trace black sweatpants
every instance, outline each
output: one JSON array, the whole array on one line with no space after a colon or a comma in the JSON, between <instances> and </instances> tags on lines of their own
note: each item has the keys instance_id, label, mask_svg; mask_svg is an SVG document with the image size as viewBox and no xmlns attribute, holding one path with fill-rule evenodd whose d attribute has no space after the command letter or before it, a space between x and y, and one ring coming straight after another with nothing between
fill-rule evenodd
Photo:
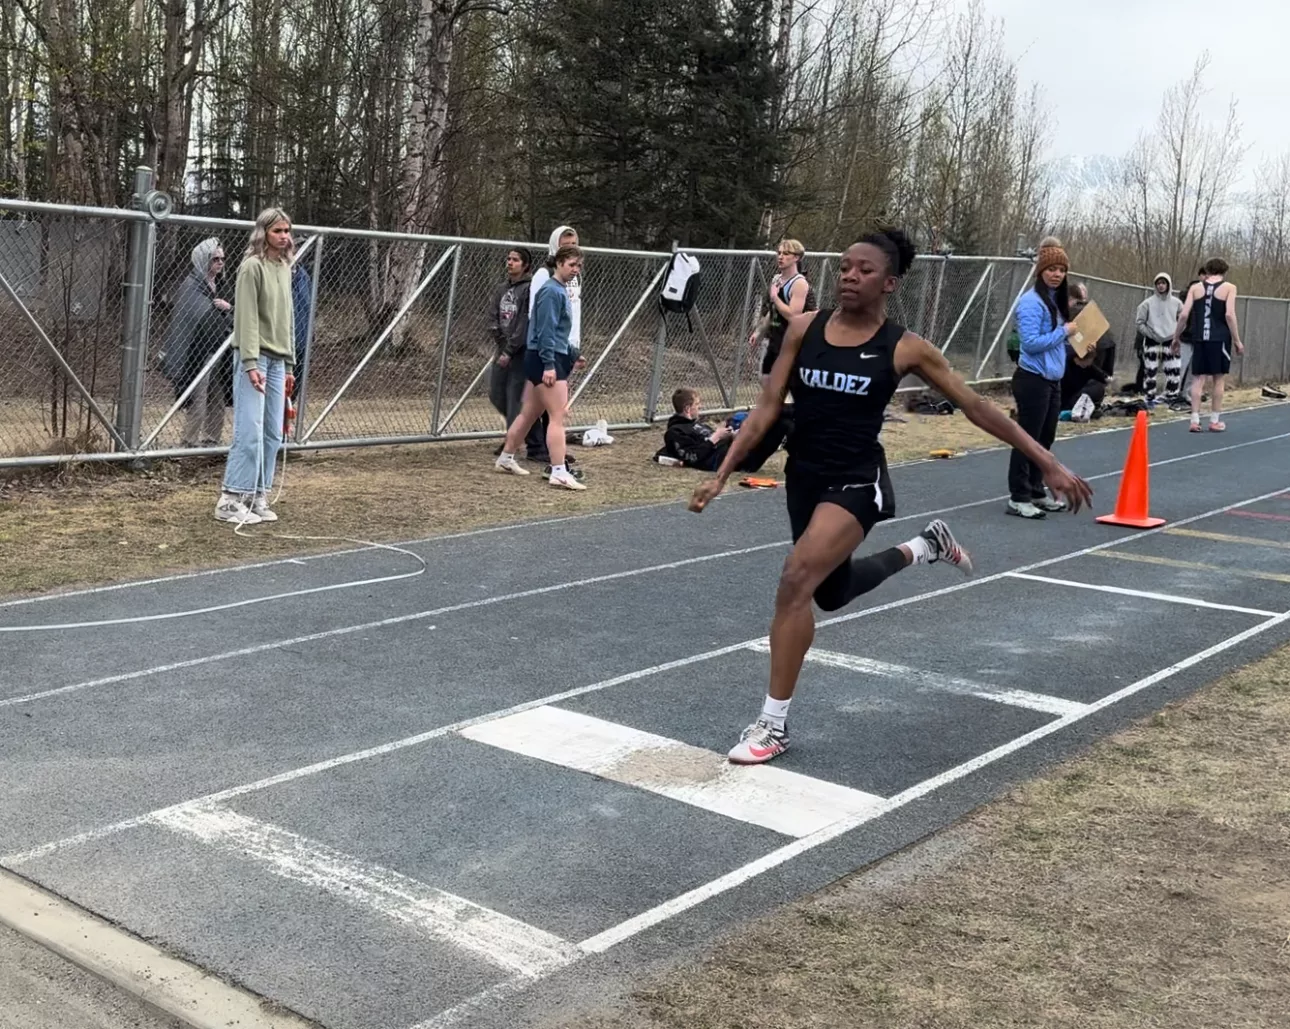
<instances>
[{"instance_id":1,"label":"black sweatpants","mask_svg":"<svg viewBox=\"0 0 1290 1029\"><path fill-rule=\"evenodd\" d=\"M1060 382L1049 380L1019 367L1013 375L1012 390L1017 410L1017 422L1023 430L1046 449L1050 449L1054 441L1060 413ZM1012 500L1023 503L1046 496L1041 468L1014 448L1009 465L1009 488Z\"/></svg>"}]
</instances>

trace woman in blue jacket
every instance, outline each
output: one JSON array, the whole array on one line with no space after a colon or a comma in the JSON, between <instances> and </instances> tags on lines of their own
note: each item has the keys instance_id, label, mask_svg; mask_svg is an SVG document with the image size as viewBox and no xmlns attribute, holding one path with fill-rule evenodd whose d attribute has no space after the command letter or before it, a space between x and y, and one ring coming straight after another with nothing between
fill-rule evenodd
<instances>
[{"instance_id":1,"label":"woman in blue jacket","mask_svg":"<svg viewBox=\"0 0 1290 1029\"><path fill-rule=\"evenodd\" d=\"M582 491L586 488L567 468L564 420L568 402L568 379L578 355L570 343L574 320L568 286L582 270L583 252L575 245L563 245L554 254L554 268L549 279L540 286L533 303L523 367L527 381L519 416L512 422L495 465L498 471L521 475L530 474L515 458L515 453L531 427L545 412L549 419L546 442L552 465L550 486Z\"/></svg>"},{"instance_id":2,"label":"woman in blue jacket","mask_svg":"<svg viewBox=\"0 0 1290 1029\"><path fill-rule=\"evenodd\" d=\"M1052 448L1060 411L1060 386L1065 371L1067 339L1077 331L1071 322L1067 276L1069 262L1059 240L1052 236L1042 240L1036 263L1034 288L1023 295L1014 314L1021 349L1012 382L1018 424L1047 450ZM1047 494L1041 469L1015 449L1010 460L1008 513L1029 519L1042 519L1048 511L1064 511L1066 503Z\"/></svg>"}]
</instances>

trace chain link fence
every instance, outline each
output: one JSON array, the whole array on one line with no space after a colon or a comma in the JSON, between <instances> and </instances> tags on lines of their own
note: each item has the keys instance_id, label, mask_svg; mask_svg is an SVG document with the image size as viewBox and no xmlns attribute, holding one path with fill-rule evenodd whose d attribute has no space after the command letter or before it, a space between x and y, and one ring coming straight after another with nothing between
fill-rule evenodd
<instances>
[{"instance_id":1,"label":"chain link fence","mask_svg":"<svg viewBox=\"0 0 1290 1029\"><path fill-rule=\"evenodd\" d=\"M217 295L230 302L251 223L0 200L0 465L34 465L76 459L127 459L221 452L231 434L231 315L215 337L224 347L178 378L168 357L184 343L183 293L186 280L203 277L194 264L194 250L215 239L227 258ZM490 307L505 278L505 257L515 242L400 235L297 225L297 419L292 446L310 448L500 436L505 424L487 397L493 354ZM670 415L670 395L681 385L697 389L710 413L750 406L759 390L761 353L749 336L766 309L776 261L771 252L692 250L703 266L700 293L690 317L662 314L657 303L670 253L586 248L582 307L584 368L571 377L571 424L643 427ZM1013 371L1004 343L1019 294L1030 285L1032 264L1027 258L920 256L892 299L891 316L941 346L952 366L974 384L1005 380ZM1247 353L1232 368L1237 383L1286 379L1290 348L1290 302L1242 297L1238 303ZM1133 339L1135 310L1150 288L1088 277L1084 279L1121 341ZM802 265L822 308L832 305L839 254L808 253ZM211 418L197 419L191 399L203 390ZM540 264L546 246L526 244Z\"/></svg>"}]
</instances>

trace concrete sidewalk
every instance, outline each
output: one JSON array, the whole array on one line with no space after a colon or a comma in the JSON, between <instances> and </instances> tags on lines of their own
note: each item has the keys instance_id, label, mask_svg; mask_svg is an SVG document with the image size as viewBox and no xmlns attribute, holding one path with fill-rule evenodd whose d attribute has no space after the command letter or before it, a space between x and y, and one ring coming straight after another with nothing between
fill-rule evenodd
<instances>
[{"instance_id":1,"label":"concrete sidewalk","mask_svg":"<svg viewBox=\"0 0 1290 1029\"><path fill-rule=\"evenodd\" d=\"M0 1011L5 1029L178 1029L179 1023L156 1014L142 1003L10 929L0 924Z\"/></svg>"}]
</instances>

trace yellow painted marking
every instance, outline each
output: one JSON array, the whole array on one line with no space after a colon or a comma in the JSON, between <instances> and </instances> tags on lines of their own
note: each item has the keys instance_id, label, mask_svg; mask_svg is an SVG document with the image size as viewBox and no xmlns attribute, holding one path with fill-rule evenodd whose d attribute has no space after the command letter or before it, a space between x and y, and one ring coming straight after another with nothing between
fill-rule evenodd
<instances>
[{"instance_id":1,"label":"yellow painted marking","mask_svg":"<svg viewBox=\"0 0 1290 1029\"><path fill-rule=\"evenodd\" d=\"M1268 547L1278 549L1290 549L1290 542L1278 541L1260 538L1234 535L1182 528L1173 528L1164 530L1166 534L1230 543Z\"/></svg>"},{"instance_id":2,"label":"yellow painted marking","mask_svg":"<svg viewBox=\"0 0 1290 1029\"><path fill-rule=\"evenodd\" d=\"M1107 549L1087 555L1192 570L1196 570L1234 576L1266 580L1290 584L1290 574L1282 574L1244 570L1176 559L1124 552L1111 549Z\"/></svg>"}]
</instances>

